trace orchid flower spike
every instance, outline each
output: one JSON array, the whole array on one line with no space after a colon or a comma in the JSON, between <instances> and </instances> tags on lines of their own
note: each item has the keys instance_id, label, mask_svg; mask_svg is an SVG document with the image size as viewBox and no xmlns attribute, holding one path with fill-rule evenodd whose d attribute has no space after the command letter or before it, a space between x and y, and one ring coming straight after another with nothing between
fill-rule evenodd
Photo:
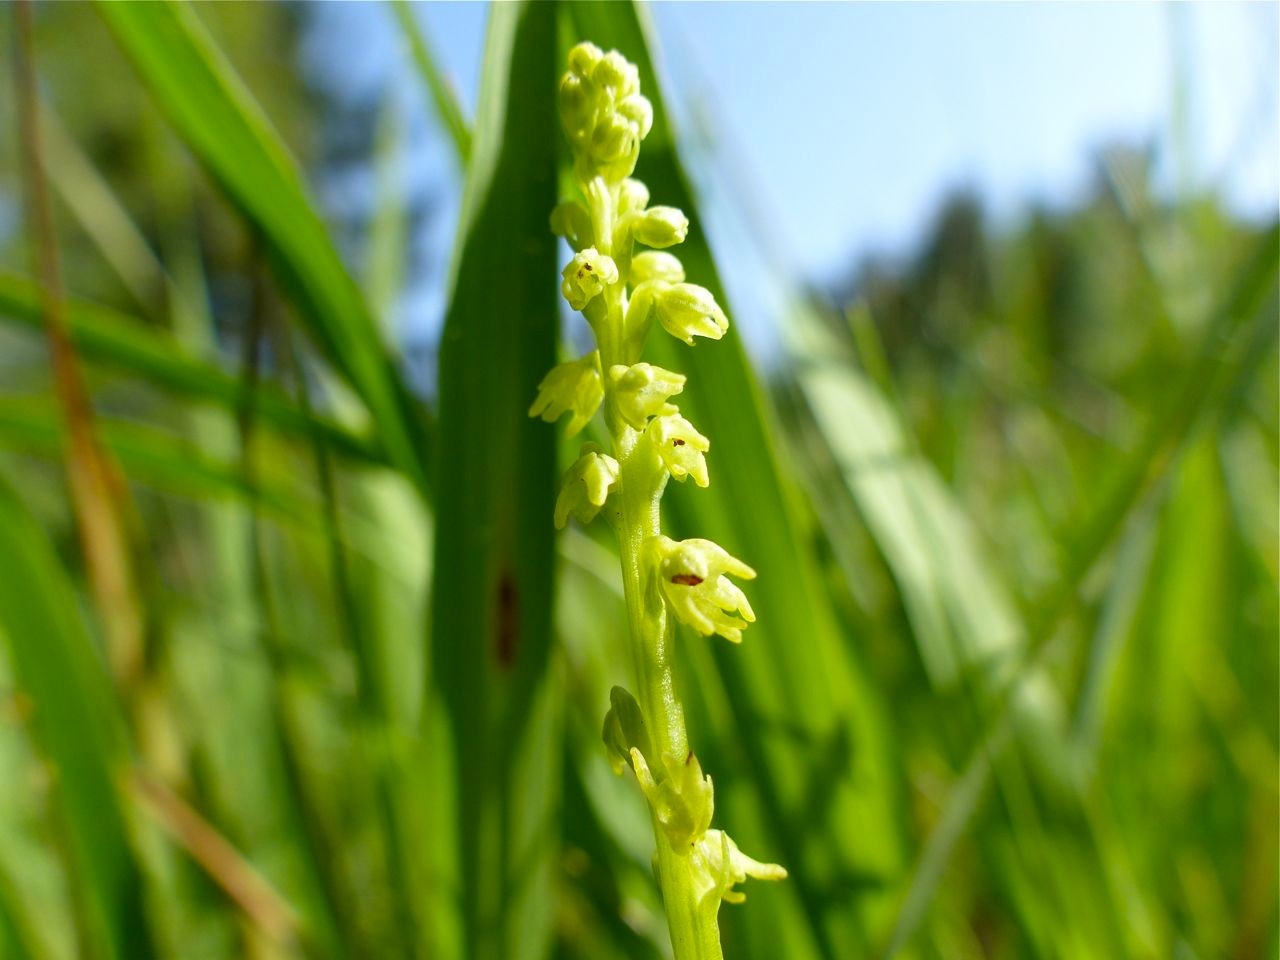
<instances>
[{"instance_id":1,"label":"orchid flower spike","mask_svg":"<svg viewBox=\"0 0 1280 960\"><path fill-rule=\"evenodd\" d=\"M619 541L630 628L626 631L637 668L638 697L614 686L601 734L615 772L631 770L650 808L656 847L655 872L668 914L675 960L722 960L716 919L720 904L743 899L735 886L747 878L782 879L785 869L747 857L724 832L711 828L715 808L713 785L690 746L668 649L675 621L737 643L755 616L747 597L731 578L754 579L756 571L707 539L672 540L662 534L661 498L672 478L707 488L709 443L671 400L686 391L685 375L643 361L644 346L655 323L686 344L723 338L729 328L728 317L710 289L687 281L683 262L666 249L686 241L691 230L687 214L673 206L651 205L649 188L633 176L642 143L654 125L654 107L641 92L639 70L619 53L584 42L572 48L558 91L559 116L573 157L573 193L550 214L550 228L575 251L562 273L561 292L571 308L584 314L597 343L594 352L555 367L542 379L528 413L551 422L569 412L568 433L577 434L603 409L607 448L588 442L563 476L553 519L561 529L572 516L587 524L605 509Z\"/></svg>"}]
</instances>

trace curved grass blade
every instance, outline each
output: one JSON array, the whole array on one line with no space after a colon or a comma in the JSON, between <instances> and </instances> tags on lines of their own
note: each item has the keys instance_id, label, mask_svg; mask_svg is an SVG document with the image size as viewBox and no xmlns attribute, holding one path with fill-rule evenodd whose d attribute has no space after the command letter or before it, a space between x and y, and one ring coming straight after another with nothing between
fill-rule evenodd
<instances>
[{"instance_id":1,"label":"curved grass blade","mask_svg":"<svg viewBox=\"0 0 1280 960\"><path fill-rule=\"evenodd\" d=\"M449 133L460 167L465 168L469 162L472 146L472 136L454 90L445 78L432 54L424 28L414 14L413 5L406 0L392 0L392 8L409 44L414 62L432 97L432 101L443 124Z\"/></svg>"},{"instance_id":2,"label":"curved grass blade","mask_svg":"<svg viewBox=\"0 0 1280 960\"><path fill-rule=\"evenodd\" d=\"M84 907L88 942L80 944L85 956L128 960L153 956L152 937L144 909L141 875L130 845L117 779L126 760L123 720L118 713L108 673L80 618L76 597L45 535L5 482L0 481L0 630L6 637L17 685L33 703L33 731L37 745L57 773L56 809L68 851L68 880Z\"/></svg>"},{"instance_id":3,"label":"curved grass blade","mask_svg":"<svg viewBox=\"0 0 1280 960\"><path fill-rule=\"evenodd\" d=\"M193 451L185 439L153 428L125 422L100 420L101 441L122 466L131 480L143 482L163 491L187 497L218 500L250 498L274 516L318 530L318 504L299 497L298 491L265 482L247 483L238 465L216 461ZM64 429L57 409L44 398L19 397L0 401L0 446L57 458L62 448Z\"/></svg>"},{"instance_id":4,"label":"curved grass blade","mask_svg":"<svg viewBox=\"0 0 1280 960\"><path fill-rule=\"evenodd\" d=\"M261 236L277 273L314 339L364 402L391 461L425 492L428 478L425 424L386 352L369 309L333 245L284 144L187 5L167 1L148 4L99 3L98 8L151 93L189 147Z\"/></svg>"},{"instance_id":5,"label":"curved grass blade","mask_svg":"<svg viewBox=\"0 0 1280 960\"><path fill-rule=\"evenodd\" d=\"M435 927L436 954L487 960L520 960L545 956L550 943L552 871L557 847L553 804L559 784L559 706L550 674L555 444L553 433L524 415L539 382L556 360L557 320L555 242L546 220L556 201L556 4L515 3L492 6L473 152L466 183L450 301L440 353L440 440L448 455L439 461L434 593L427 727L442 805L432 812L435 868L443 902Z\"/></svg>"},{"instance_id":6,"label":"curved grass blade","mask_svg":"<svg viewBox=\"0 0 1280 960\"><path fill-rule=\"evenodd\" d=\"M148 384L176 395L213 404L233 414L248 404L256 417L282 434L304 438L321 437L329 448L346 457L377 464L387 464L386 454L374 441L322 417L304 412L278 389L264 384L250 390L243 381L190 354L172 335L109 308L75 301L66 301L66 314L72 341L85 359L105 363L142 378ZM29 280L10 274L0 274L0 321L6 320L33 330L41 329L39 288Z\"/></svg>"}]
</instances>

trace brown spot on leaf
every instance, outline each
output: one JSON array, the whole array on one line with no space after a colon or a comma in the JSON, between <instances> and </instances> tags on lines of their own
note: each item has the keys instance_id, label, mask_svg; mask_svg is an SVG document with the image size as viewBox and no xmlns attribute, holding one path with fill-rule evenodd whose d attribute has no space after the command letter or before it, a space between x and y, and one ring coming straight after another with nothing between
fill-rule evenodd
<instances>
[{"instance_id":1,"label":"brown spot on leaf","mask_svg":"<svg viewBox=\"0 0 1280 960\"><path fill-rule=\"evenodd\" d=\"M703 582L704 579L694 574L677 574L670 579L672 583L689 586L697 586Z\"/></svg>"},{"instance_id":2,"label":"brown spot on leaf","mask_svg":"<svg viewBox=\"0 0 1280 960\"><path fill-rule=\"evenodd\" d=\"M495 619L496 634L495 641L495 656L499 667L505 671L514 665L519 637L519 613L518 592L514 578L509 572L504 572L499 579L497 587Z\"/></svg>"}]
</instances>

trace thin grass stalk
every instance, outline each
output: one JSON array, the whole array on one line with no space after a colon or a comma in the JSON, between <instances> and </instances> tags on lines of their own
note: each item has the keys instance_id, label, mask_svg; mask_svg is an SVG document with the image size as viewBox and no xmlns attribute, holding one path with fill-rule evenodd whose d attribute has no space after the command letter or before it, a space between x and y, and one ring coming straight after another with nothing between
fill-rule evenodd
<instances>
[{"instance_id":1,"label":"thin grass stalk","mask_svg":"<svg viewBox=\"0 0 1280 960\"><path fill-rule=\"evenodd\" d=\"M407 0L391 0L392 8L409 44L411 54L419 74L426 84L439 118L447 131L460 167L465 168L470 160L472 136L455 91L441 71L433 54L425 30L414 13L414 5Z\"/></svg>"},{"instance_id":2,"label":"thin grass stalk","mask_svg":"<svg viewBox=\"0 0 1280 960\"><path fill-rule=\"evenodd\" d=\"M158 781L136 771L128 780L128 789L135 802L160 825L167 834L192 857L249 919L274 942L283 947L293 946L297 931L297 919L291 907L232 845L201 815Z\"/></svg>"},{"instance_id":3,"label":"thin grass stalk","mask_svg":"<svg viewBox=\"0 0 1280 960\"><path fill-rule=\"evenodd\" d=\"M15 5L14 87L18 99L27 218L34 241L35 274L40 278L42 314L53 368L54 387L65 423L65 462L81 547L93 592L108 633L108 656L118 683L124 692L136 688L144 671L146 618L140 602L122 509L124 485L119 472L97 441L92 408L67 323L60 260L43 156L34 61L33 0L19 0Z\"/></svg>"}]
</instances>

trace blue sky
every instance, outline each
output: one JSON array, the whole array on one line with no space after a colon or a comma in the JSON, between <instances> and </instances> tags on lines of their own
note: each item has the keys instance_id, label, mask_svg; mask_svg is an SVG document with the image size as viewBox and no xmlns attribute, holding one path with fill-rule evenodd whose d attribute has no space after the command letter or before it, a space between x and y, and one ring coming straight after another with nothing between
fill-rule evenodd
<instances>
[{"instance_id":1,"label":"blue sky","mask_svg":"<svg viewBox=\"0 0 1280 960\"><path fill-rule=\"evenodd\" d=\"M666 3L651 6L667 90L679 118L710 116L714 148L701 158L704 183L732 170L736 192L749 191L757 214L773 225L774 250L804 279L829 280L864 254L907 252L927 228L941 197L959 185L976 188L996 217L1013 218L1031 202L1069 204L1087 185L1096 149L1114 143L1154 142L1165 189L1216 188L1237 211L1258 219L1275 218L1280 207L1280 112L1277 100L1278 4L1035 3L1008 4ZM415 177L456 178L385 8L374 4L321 4L327 27L313 35L314 57L340 57L342 81L352 91L392 91L420 118L411 147ZM447 74L469 108L475 101L487 7L480 3L429 3L416 8ZM436 245L447 250L453 228L440 223ZM417 297L438 302L439 290L425 290ZM1174 104L1186 104L1180 127ZM734 192L715 191L732 204Z\"/></svg>"},{"instance_id":2,"label":"blue sky","mask_svg":"<svg viewBox=\"0 0 1280 960\"><path fill-rule=\"evenodd\" d=\"M1257 215L1276 211L1280 196L1277 126L1277 6L1272 4L969 4L667 3L651 6L668 76L679 81L677 97L708 100L783 224L784 238L799 260L822 270L842 262L853 251L907 242L919 232L942 192L958 182L979 186L998 210L1017 208L1027 199L1067 200L1085 183L1092 149L1111 141L1149 136L1168 141L1172 131L1176 59L1182 56L1190 99L1191 168L1197 184L1217 183L1234 205ZM482 4L424 4L419 8L437 50L467 103L474 103L485 14Z\"/></svg>"}]
</instances>

